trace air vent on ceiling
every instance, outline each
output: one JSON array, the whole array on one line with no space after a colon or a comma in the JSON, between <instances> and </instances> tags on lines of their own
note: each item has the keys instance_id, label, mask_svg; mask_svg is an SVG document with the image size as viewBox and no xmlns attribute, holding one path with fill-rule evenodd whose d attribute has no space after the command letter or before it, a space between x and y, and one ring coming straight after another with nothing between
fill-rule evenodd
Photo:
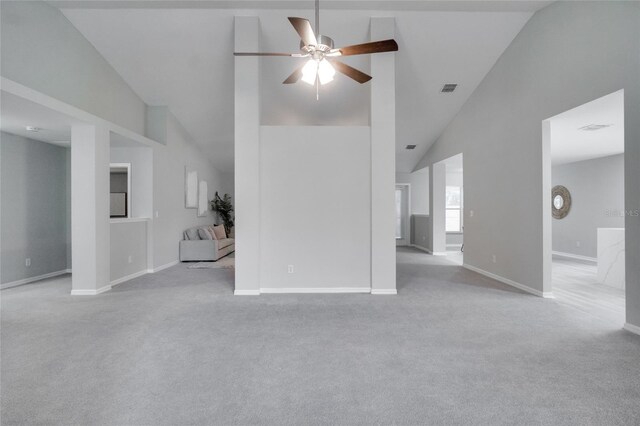
<instances>
[{"instance_id":1,"label":"air vent on ceiling","mask_svg":"<svg viewBox=\"0 0 640 426\"><path fill-rule=\"evenodd\" d=\"M416 145L406 145L406 149L408 150L412 150L416 148Z\"/></svg>"},{"instance_id":2,"label":"air vent on ceiling","mask_svg":"<svg viewBox=\"0 0 640 426\"><path fill-rule=\"evenodd\" d=\"M450 93L454 91L456 89L457 85L458 84L445 84L441 90L442 93Z\"/></svg>"},{"instance_id":3,"label":"air vent on ceiling","mask_svg":"<svg viewBox=\"0 0 640 426\"><path fill-rule=\"evenodd\" d=\"M613 126L611 125L613 124L591 124L578 128L578 130L590 131L594 131L609 127Z\"/></svg>"}]
</instances>

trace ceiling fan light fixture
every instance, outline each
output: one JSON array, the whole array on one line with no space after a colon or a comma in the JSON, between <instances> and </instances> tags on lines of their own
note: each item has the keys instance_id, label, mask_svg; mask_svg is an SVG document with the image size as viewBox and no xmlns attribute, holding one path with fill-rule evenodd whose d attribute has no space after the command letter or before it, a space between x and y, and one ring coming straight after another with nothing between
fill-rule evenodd
<instances>
[{"instance_id":1,"label":"ceiling fan light fixture","mask_svg":"<svg viewBox=\"0 0 640 426\"><path fill-rule=\"evenodd\" d=\"M323 58L318 64L318 77L321 85L323 85L332 81L333 81L336 72L333 66L327 60Z\"/></svg>"},{"instance_id":2,"label":"ceiling fan light fixture","mask_svg":"<svg viewBox=\"0 0 640 426\"><path fill-rule=\"evenodd\" d=\"M310 85L314 85L315 84L318 71L318 63L315 59L310 59L304 66L302 69L302 76L301 80L306 83Z\"/></svg>"}]
</instances>

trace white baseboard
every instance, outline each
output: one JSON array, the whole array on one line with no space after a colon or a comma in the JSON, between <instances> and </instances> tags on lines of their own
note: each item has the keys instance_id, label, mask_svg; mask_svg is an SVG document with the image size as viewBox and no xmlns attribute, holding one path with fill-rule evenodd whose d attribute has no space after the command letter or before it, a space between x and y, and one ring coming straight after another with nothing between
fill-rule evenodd
<instances>
[{"instance_id":1,"label":"white baseboard","mask_svg":"<svg viewBox=\"0 0 640 426\"><path fill-rule=\"evenodd\" d=\"M426 248L416 244L411 244L412 247L417 249L428 253L431 254L431 252Z\"/></svg>"},{"instance_id":2,"label":"white baseboard","mask_svg":"<svg viewBox=\"0 0 640 426\"><path fill-rule=\"evenodd\" d=\"M367 287L351 287L329 288L306 288L261 288L259 293L263 293L267 294L272 293L278 294L289 293L302 293L306 294L317 293L371 293L371 288Z\"/></svg>"},{"instance_id":3,"label":"white baseboard","mask_svg":"<svg viewBox=\"0 0 640 426\"><path fill-rule=\"evenodd\" d=\"M369 292L373 295L397 295L397 290L395 289L371 289L371 292Z\"/></svg>"},{"instance_id":4,"label":"white baseboard","mask_svg":"<svg viewBox=\"0 0 640 426\"><path fill-rule=\"evenodd\" d=\"M26 284L41 280L58 276L66 274L71 273L71 269L65 269L63 270L57 271L32 277L3 284L0 285L0 289L6 289Z\"/></svg>"},{"instance_id":5,"label":"white baseboard","mask_svg":"<svg viewBox=\"0 0 640 426\"><path fill-rule=\"evenodd\" d=\"M539 290L531 288L531 287L500 276L489 272L468 264L463 264L463 267L467 269L498 281L539 297L548 298L555 298L552 292L543 292Z\"/></svg>"},{"instance_id":6,"label":"white baseboard","mask_svg":"<svg viewBox=\"0 0 640 426\"><path fill-rule=\"evenodd\" d=\"M449 254L450 253L444 252L434 252L431 250L427 248L414 244L410 245L415 248L426 252L432 255L437 256L445 256Z\"/></svg>"},{"instance_id":7,"label":"white baseboard","mask_svg":"<svg viewBox=\"0 0 640 426\"><path fill-rule=\"evenodd\" d=\"M234 290L234 295L243 296L247 296L260 295L260 290L236 290L238 289Z\"/></svg>"},{"instance_id":8,"label":"white baseboard","mask_svg":"<svg viewBox=\"0 0 640 426\"><path fill-rule=\"evenodd\" d=\"M552 256L557 257L580 261L595 264L597 264L597 258L590 257L563 252L556 251L552 251Z\"/></svg>"},{"instance_id":9,"label":"white baseboard","mask_svg":"<svg viewBox=\"0 0 640 426\"><path fill-rule=\"evenodd\" d=\"M629 323L625 323L623 328L628 331L635 334L640 335L640 327Z\"/></svg>"},{"instance_id":10,"label":"white baseboard","mask_svg":"<svg viewBox=\"0 0 640 426\"><path fill-rule=\"evenodd\" d=\"M121 283L125 282L143 275L145 275L149 272L147 270L144 270L137 272L120 278L115 280L111 281L110 285L113 286L117 285Z\"/></svg>"},{"instance_id":11,"label":"white baseboard","mask_svg":"<svg viewBox=\"0 0 640 426\"><path fill-rule=\"evenodd\" d=\"M176 265L181 262L178 261L180 260L178 260L171 262L157 267L155 268L151 268L146 271L149 273L155 273L171 267Z\"/></svg>"},{"instance_id":12,"label":"white baseboard","mask_svg":"<svg viewBox=\"0 0 640 426\"><path fill-rule=\"evenodd\" d=\"M111 290L111 285L107 285L105 286L100 288L96 290L84 289L79 289L73 290L71 291L71 295L76 295L80 296L89 295L97 295L105 292Z\"/></svg>"}]
</instances>

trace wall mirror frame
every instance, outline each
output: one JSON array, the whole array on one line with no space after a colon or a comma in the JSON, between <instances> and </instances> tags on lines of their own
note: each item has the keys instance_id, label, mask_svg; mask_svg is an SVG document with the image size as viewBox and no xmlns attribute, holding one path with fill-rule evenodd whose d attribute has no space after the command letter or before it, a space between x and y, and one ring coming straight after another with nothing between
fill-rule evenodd
<instances>
[{"instance_id":1,"label":"wall mirror frame","mask_svg":"<svg viewBox=\"0 0 640 426\"><path fill-rule=\"evenodd\" d=\"M567 188L561 185L557 185L552 188L551 198L552 204L552 214L555 219L563 219L568 215L571 208L572 201L570 192Z\"/></svg>"},{"instance_id":2,"label":"wall mirror frame","mask_svg":"<svg viewBox=\"0 0 640 426\"><path fill-rule=\"evenodd\" d=\"M110 218L131 218L131 163L110 163ZM124 179L116 176L125 175ZM126 179L126 185L122 181Z\"/></svg>"}]
</instances>

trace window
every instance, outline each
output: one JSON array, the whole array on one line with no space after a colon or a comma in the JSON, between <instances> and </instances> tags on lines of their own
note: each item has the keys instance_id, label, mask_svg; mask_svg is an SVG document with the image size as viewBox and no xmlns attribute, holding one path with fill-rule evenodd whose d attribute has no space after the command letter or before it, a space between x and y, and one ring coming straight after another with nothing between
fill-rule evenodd
<instances>
[{"instance_id":1,"label":"window","mask_svg":"<svg viewBox=\"0 0 640 426\"><path fill-rule=\"evenodd\" d=\"M461 232L462 228L462 188L458 186L446 186L446 220L445 224L446 232Z\"/></svg>"}]
</instances>

